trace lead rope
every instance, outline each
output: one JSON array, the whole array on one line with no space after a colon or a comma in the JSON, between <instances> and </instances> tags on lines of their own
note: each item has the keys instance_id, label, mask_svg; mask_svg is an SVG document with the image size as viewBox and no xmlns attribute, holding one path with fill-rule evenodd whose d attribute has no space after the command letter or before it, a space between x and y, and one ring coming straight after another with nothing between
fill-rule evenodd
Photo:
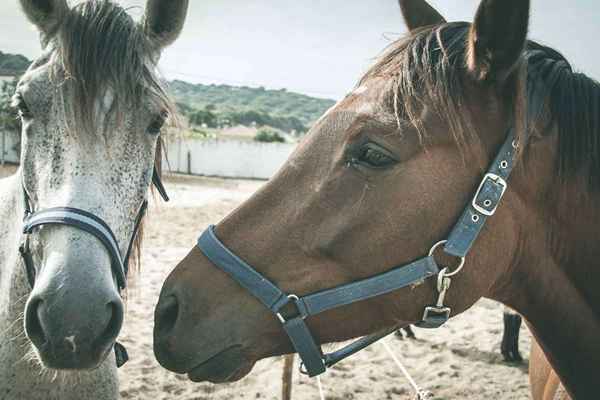
<instances>
[{"instance_id":1,"label":"lead rope","mask_svg":"<svg viewBox=\"0 0 600 400\"><path fill-rule=\"evenodd\" d=\"M317 383L320 399L321 400L325 400L325 396L324 393L320 376L317 376L316 379L317 379Z\"/></svg>"},{"instance_id":2,"label":"lead rope","mask_svg":"<svg viewBox=\"0 0 600 400\"><path fill-rule=\"evenodd\" d=\"M399 359L392 350L385 339L380 342L388 354L399 368L410 384L415 392L414 400L428 400L433 398L433 394L429 391L423 389L419 387L419 386ZM324 393L320 375L316 376L317 384L320 400L326 400Z\"/></svg>"},{"instance_id":3,"label":"lead rope","mask_svg":"<svg viewBox=\"0 0 600 400\"><path fill-rule=\"evenodd\" d=\"M429 391L421 389L398 358L397 357L392 350L385 339L380 342L385 349L388 354L393 360L398 367L407 379L414 390L415 394L414 400L427 400L433 398L433 394Z\"/></svg>"}]
</instances>

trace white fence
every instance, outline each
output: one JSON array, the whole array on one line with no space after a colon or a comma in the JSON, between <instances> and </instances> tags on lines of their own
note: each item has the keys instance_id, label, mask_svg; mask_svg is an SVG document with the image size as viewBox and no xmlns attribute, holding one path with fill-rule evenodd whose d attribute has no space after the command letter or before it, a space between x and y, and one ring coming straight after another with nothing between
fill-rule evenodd
<instances>
[{"instance_id":1,"label":"white fence","mask_svg":"<svg viewBox=\"0 0 600 400\"><path fill-rule=\"evenodd\" d=\"M179 139L168 142L167 146L170 170L174 172L197 175L237 178L268 179L280 168L293 151L296 145L287 143L265 143L250 141L213 139L209 140ZM0 132L0 162L19 163L19 156L15 148L17 136L10 132Z\"/></svg>"},{"instance_id":2,"label":"white fence","mask_svg":"<svg viewBox=\"0 0 600 400\"><path fill-rule=\"evenodd\" d=\"M188 174L237 178L269 179L283 164L293 151L296 145L287 143L264 143L252 141L228 140L211 139L207 140L185 139L176 139L168 143L168 158L171 171Z\"/></svg>"},{"instance_id":3,"label":"white fence","mask_svg":"<svg viewBox=\"0 0 600 400\"><path fill-rule=\"evenodd\" d=\"M19 163L19 155L16 149L17 140L19 133L8 132L4 131L0 131L0 163L8 162L13 163Z\"/></svg>"}]
</instances>

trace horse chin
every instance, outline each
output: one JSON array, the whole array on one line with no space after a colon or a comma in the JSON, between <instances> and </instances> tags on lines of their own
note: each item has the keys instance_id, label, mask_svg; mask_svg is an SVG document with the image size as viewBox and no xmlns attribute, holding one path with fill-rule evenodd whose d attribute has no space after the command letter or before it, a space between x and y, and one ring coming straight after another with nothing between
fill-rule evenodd
<instances>
[{"instance_id":1,"label":"horse chin","mask_svg":"<svg viewBox=\"0 0 600 400\"><path fill-rule=\"evenodd\" d=\"M62 353L57 356L55 352L48 348L39 349L33 345L29 358L36 361L43 370L50 371L62 372L66 373L73 372L91 371L100 367L111 352L112 347L100 352L96 354L91 354L91 352L84 356L74 354Z\"/></svg>"},{"instance_id":2,"label":"horse chin","mask_svg":"<svg viewBox=\"0 0 600 400\"><path fill-rule=\"evenodd\" d=\"M191 381L198 382L208 381L212 383L222 383L238 381L248 375L254 366L255 362L247 360L240 346L234 346L224 350L207 360L201 363L192 369L187 373L188 377Z\"/></svg>"}]
</instances>

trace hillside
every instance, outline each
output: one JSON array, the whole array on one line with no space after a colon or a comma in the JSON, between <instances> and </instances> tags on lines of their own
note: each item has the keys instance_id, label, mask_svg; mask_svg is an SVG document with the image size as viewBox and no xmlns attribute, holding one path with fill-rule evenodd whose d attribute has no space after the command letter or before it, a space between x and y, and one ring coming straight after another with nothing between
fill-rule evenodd
<instances>
[{"instance_id":1,"label":"hillside","mask_svg":"<svg viewBox=\"0 0 600 400\"><path fill-rule=\"evenodd\" d=\"M270 126L283 131L302 133L307 131L314 122L330 107L334 104L333 100L316 98L283 90L268 90L262 87L256 88L241 86L193 84L175 79L168 84L170 92L179 105L180 111L188 118L193 125L217 128L234 125L253 126ZM32 62L23 56L4 53L0 51L0 76L20 76Z\"/></svg>"},{"instance_id":2,"label":"hillside","mask_svg":"<svg viewBox=\"0 0 600 400\"><path fill-rule=\"evenodd\" d=\"M0 76L17 76L22 74L27 69L31 62L25 57L21 55L16 55L0 52Z\"/></svg>"},{"instance_id":3,"label":"hillside","mask_svg":"<svg viewBox=\"0 0 600 400\"><path fill-rule=\"evenodd\" d=\"M333 100L316 98L284 90L269 90L262 88L239 87L226 85L211 85L195 84L176 80L169 83L170 91L175 98L177 102L186 104L198 109L203 109L208 105L213 105L218 113L255 111L276 117L297 118L305 125L310 126L315 121L329 108L335 103Z\"/></svg>"}]
</instances>

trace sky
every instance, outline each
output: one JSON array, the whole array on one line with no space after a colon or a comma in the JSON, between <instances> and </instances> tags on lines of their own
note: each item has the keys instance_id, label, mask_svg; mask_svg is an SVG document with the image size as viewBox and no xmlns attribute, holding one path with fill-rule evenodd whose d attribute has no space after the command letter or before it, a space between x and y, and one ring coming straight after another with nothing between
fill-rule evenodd
<instances>
[{"instance_id":1,"label":"sky","mask_svg":"<svg viewBox=\"0 0 600 400\"><path fill-rule=\"evenodd\" d=\"M390 41L401 36L406 30L396 0L191 0L188 18L180 39L164 52L160 64L161 71L168 79L179 79L197 83L210 83L253 86L263 86L270 89L286 89L319 97L337 99L349 92L364 72ZM600 80L600 56L597 40L600 36L600 2L596 0L532 0L530 37L562 52L578 70ZM37 33L25 19L16 0L2 0L0 4L0 50L9 53L21 53L32 59L41 53ZM448 21L471 21L480 0L430 0ZM141 18L145 0L122 0L117 2L127 6L134 17Z\"/></svg>"}]
</instances>

